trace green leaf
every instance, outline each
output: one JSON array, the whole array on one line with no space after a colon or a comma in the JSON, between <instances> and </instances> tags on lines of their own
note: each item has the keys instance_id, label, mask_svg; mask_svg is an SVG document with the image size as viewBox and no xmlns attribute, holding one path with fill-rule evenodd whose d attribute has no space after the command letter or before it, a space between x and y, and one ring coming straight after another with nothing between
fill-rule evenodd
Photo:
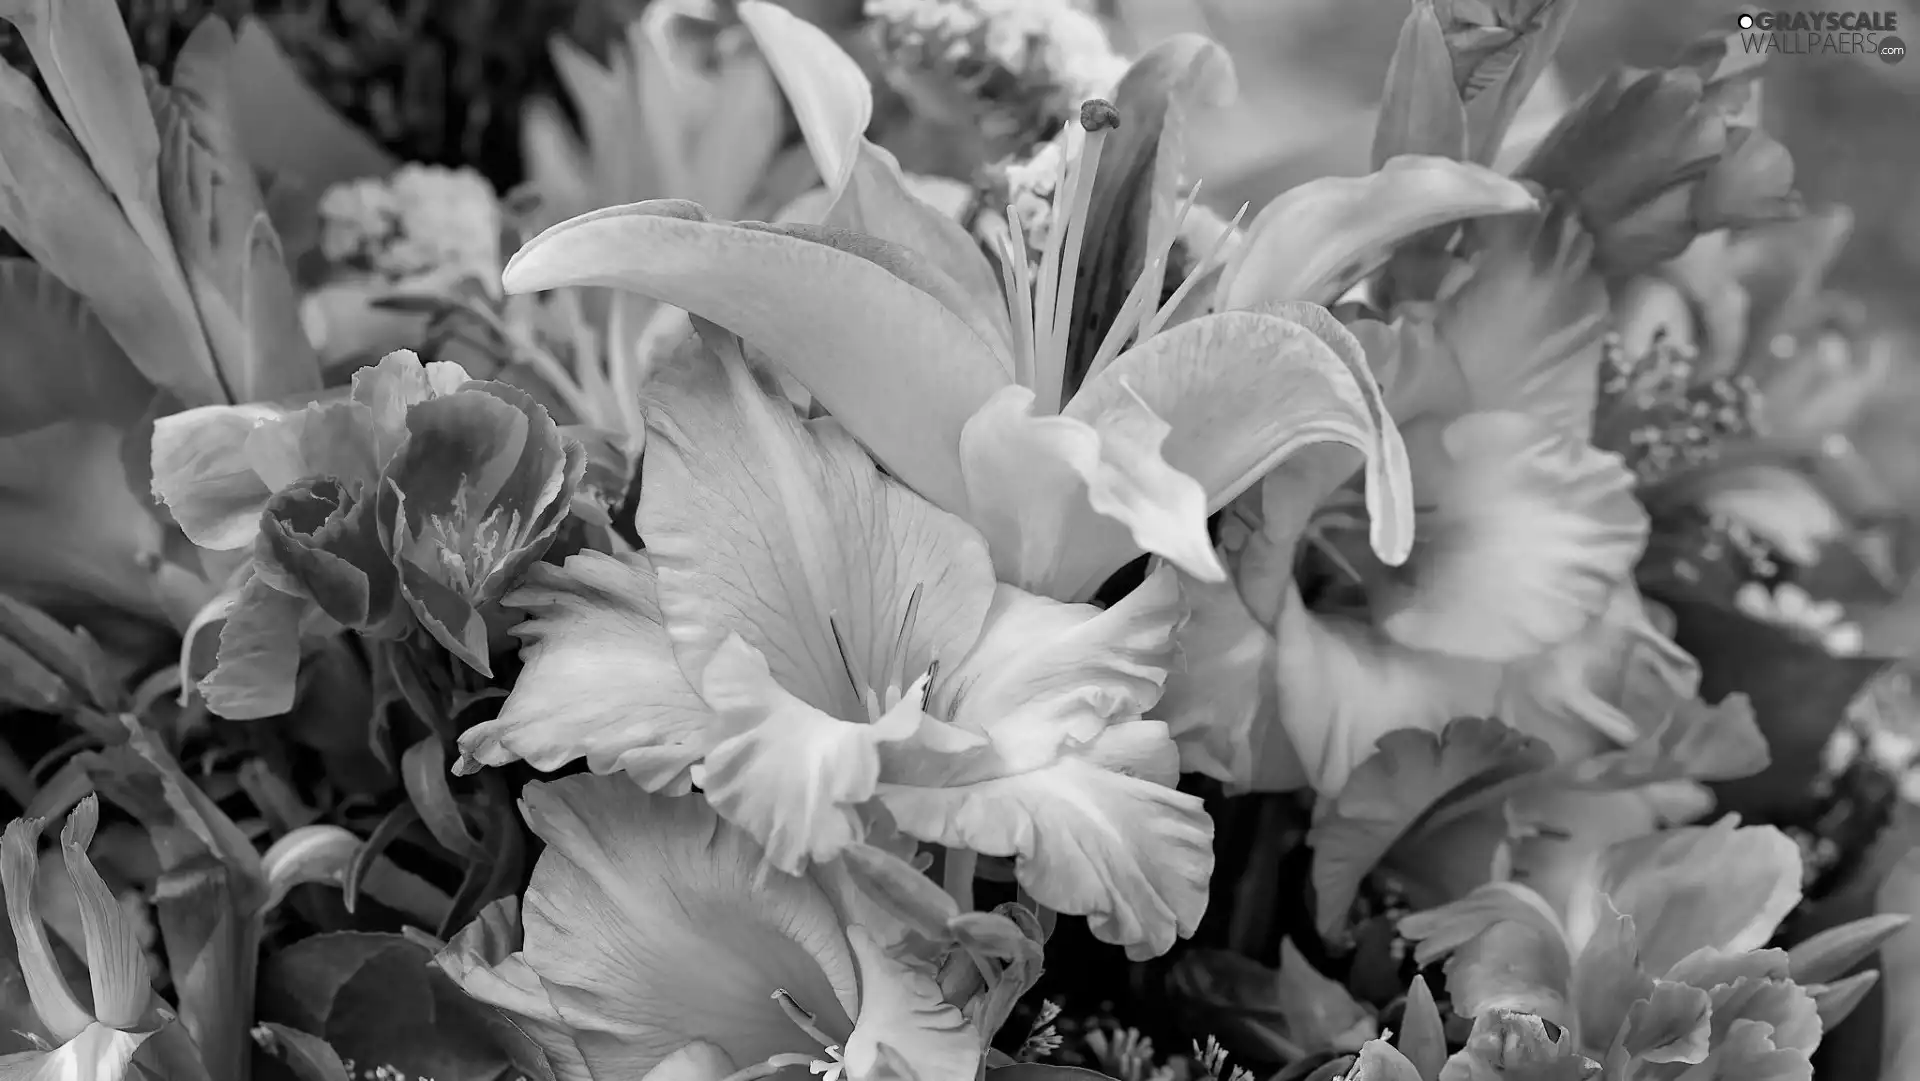
<instances>
[{"instance_id":1,"label":"green leaf","mask_svg":"<svg viewBox=\"0 0 1920 1081\"><path fill-rule=\"evenodd\" d=\"M172 249L153 186L160 144L147 101L143 78L117 4L110 0L7 0L0 4L0 15L17 26L62 118L100 177L163 274L176 273L168 263Z\"/></svg>"},{"instance_id":2,"label":"green leaf","mask_svg":"<svg viewBox=\"0 0 1920 1081\"><path fill-rule=\"evenodd\" d=\"M0 225L42 268L83 296L130 361L153 383L168 390L186 407L225 401L186 281L166 262L174 258L171 245L157 257L124 216L60 122L47 108L30 78L0 62Z\"/></svg>"},{"instance_id":3,"label":"green leaf","mask_svg":"<svg viewBox=\"0 0 1920 1081\"><path fill-rule=\"evenodd\" d=\"M493 1081L513 1064L498 1042L485 1007L469 998L432 963L432 950L402 935L347 932L317 935L300 941L272 956L262 968L259 1004L260 1018L319 1036L362 1071L388 1065L408 1076L447 1081Z\"/></svg>"},{"instance_id":4,"label":"green leaf","mask_svg":"<svg viewBox=\"0 0 1920 1081\"><path fill-rule=\"evenodd\" d=\"M1339 794L1322 806L1309 833L1317 925L1323 934L1331 934L1343 923L1363 878L1397 840L1446 797L1547 768L1554 758L1550 746L1491 719L1463 718L1451 721L1440 735L1421 729L1399 729L1380 738L1373 754L1356 768Z\"/></svg>"},{"instance_id":5,"label":"green leaf","mask_svg":"<svg viewBox=\"0 0 1920 1081\"><path fill-rule=\"evenodd\" d=\"M283 1025L269 1023L258 1026L253 1030L254 1039L262 1047L279 1057L301 1081L351 1081L351 1076L337 1053L322 1039Z\"/></svg>"},{"instance_id":6,"label":"green leaf","mask_svg":"<svg viewBox=\"0 0 1920 1081\"><path fill-rule=\"evenodd\" d=\"M89 420L125 427L141 417L153 395L152 388L89 307L85 299L29 259L0 259L0 378L7 390L0 402L0 437L66 420Z\"/></svg>"},{"instance_id":7,"label":"green leaf","mask_svg":"<svg viewBox=\"0 0 1920 1081\"><path fill-rule=\"evenodd\" d=\"M1824 1033L1832 1033L1861 1003L1879 982L1879 973L1874 970L1867 970L1831 983L1801 985L1814 1002Z\"/></svg>"},{"instance_id":8,"label":"green leaf","mask_svg":"<svg viewBox=\"0 0 1920 1081\"><path fill-rule=\"evenodd\" d=\"M1378 1027L1370 1010L1355 1000L1343 985L1321 974L1301 953L1290 937L1282 941L1280 965L1273 984L1273 1004L1285 1019L1288 1034L1308 1052L1328 1049L1355 1050L1378 1034Z\"/></svg>"},{"instance_id":9,"label":"green leaf","mask_svg":"<svg viewBox=\"0 0 1920 1081\"><path fill-rule=\"evenodd\" d=\"M430 735L412 746L402 755L402 776L409 799L420 814L420 818L440 845L464 860L483 860L488 856L473 835L447 780L450 776L445 748L438 736Z\"/></svg>"},{"instance_id":10,"label":"green leaf","mask_svg":"<svg viewBox=\"0 0 1920 1081\"><path fill-rule=\"evenodd\" d=\"M1408 989L1396 1048L1416 1067L1420 1081L1437 1081L1447 1057L1447 1045L1443 1022L1436 1003L1424 977L1416 975Z\"/></svg>"},{"instance_id":11,"label":"green leaf","mask_svg":"<svg viewBox=\"0 0 1920 1081\"><path fill-rule=\"evenodd\" d=\"M1466 158L1468 146L1466 109L1454 85L1453 64L1432 0L1417 0L1402 27L1387 74L1385 89L1373 140L1372 165L1377 170L1389 160L1403 154L1427 154L1458 160Z\"/></svg>"},{"instance_id":12,"label":"green leaf","mask_svg":"<svg viewBox=\"0 0 1920 1081\"><path fill-rule=\"evenodd\" d=\"M841 852L845 863L870 898L907 926L932 942L944 942L952 939L951 922L962 915L951 895L906 861L880 848L865 844L856 844Z\"/></svg>"},{"instance_id":13,"label":"green leaf","mask_svg":"<svg viewBox=\"0 0 1920 1081\"><path fill-rule=\"evenodd\" d=\"M388 175L399 165L375 141L340 115L302 78L259 19L250 16L240 21L230 71L231 123L244 157L269 174L298 178L306 198L300 201L302 212L310 211L327 188L356 178Z\"/></svg>"},{"instance_id":14,"label":"green leaf","mask_svg":"<svg viewBox=\"0 0 1920 1081\"><path fill-rule=\"evenodd\" d=\"M248 838L183 771L153 735L128 717L128 743L76 758L102 795L135 817L149 833L161 866L153 900L178 1000L178 1013L213 1078L243 1077L251 1049L248 1031L261 928L256 916L267 893L259 858Z\"/></svg>"},{"instance_id":15,"label":"green leaf","mask_svg":"<svg viewBox=\"0 0 1920 1081\"><path fill-rule=\"evenodd\" d=\"M1539 208L1534 195L1520 183L1484 167L1433 156L1402 155L1365 177L1322 177L1294 187L1271 201L1250 224L1246 238L1222 282L1227 308L1241 308L1276 300L1297 300L1331 306L1359 280L1385 264L1399 245L1430 229L1475 218L1530 212Z\"/></svg>"},{"instance_id":16,"label":"green leaf","mask_svg":"<svg viewBox=\"0 0 1920 1081\"><path fill-rule=\"evenodd\" d=\"M1912 917L1903 913L1884 913L1833 927L1809 938L1788 950L1792 980L1803 984L1826 983L1838 980L1878 950L1880 946L1909 924Z\"/></svg>"},{"instance_id":17,"label":"green leaf","mask_svg":"<svg viewBox=\"0 0 1920 1081\"><path fill-rule=\"evenodd\" d=\"M319 362L301 324L292 280L250 163L243 154L230 122L229 79L235 42L223 19L209 17L200 22L176 59L171 86L153 91L153 110L161 129L159 196L223 384L235 401L267 400L320 388Z\"/></svg>"}]
</instances>

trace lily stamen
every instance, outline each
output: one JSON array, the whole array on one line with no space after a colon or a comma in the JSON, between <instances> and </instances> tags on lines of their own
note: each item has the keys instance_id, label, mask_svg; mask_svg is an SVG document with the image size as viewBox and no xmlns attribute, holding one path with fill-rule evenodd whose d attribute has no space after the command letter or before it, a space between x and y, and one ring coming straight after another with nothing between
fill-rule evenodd
<instances>
[{"instance_id":1,"label":"lily stamen","mask_svg":"<svg viewBox=\"0 0 1920 1081\"><path fill-rule=\"evenodd\" d=\"M771 997L794 1025L837 1057L839 1044L823 1032L818 1026L816 1016L805 1010L785 989L777 989Z\"/></svg>"},{"instance_id":2,"label":"lily stamen","mask_svg":"<svg viewBox=\"0 0 1920 1081\"><path fill-rule=\"evenodd\" d=\"M1141 329L1137 337L1141 340L1151 338L1160 331L1199 282L1225 261L1224 256L1228 243L1235 235L1251 204L1244 202L1234 216L1202 257L1191 269L1167 300Z\"/></svg>"},{"instance_id":3,"label":"lily stamen","mask_svg":"<svg viewBox=\"0 0 1920 1081\"><path fill-rule=\"evenodd\" d=\"M1057 412L1062 404L1069 330L1078 270L1083 226L1090 206L1099 160L1109 130L1118 127L1121 118L1112 104L1101 99L1091 99L1082 105L1079 121L1086 134L1080 153L1065 161L1062 179L1055 189L1052 210L1053 224L1041 263L1040 276L1033 303L1037 343L1034 372L1036 400L1047 412Z\"/></svg>"},{"instance_id":4,"label":"lily stamen","mask_svg":"<svg viewBox=\"0 0 1920 1081\"><path fill-rule=\"evenodd\" d=\"M1149 226L1148 249L1141 273L1136 279L1118 315L1109 327L1083 381L1090 380L1116 358L1132 340L1148 337L1144 331L1136 335L1150 312L1156 310L1173 244L1180 234L1202 188L1202 181L1196 180L1180 203L1169 227L1162 229Z\"/></svg>"}]
</instances>

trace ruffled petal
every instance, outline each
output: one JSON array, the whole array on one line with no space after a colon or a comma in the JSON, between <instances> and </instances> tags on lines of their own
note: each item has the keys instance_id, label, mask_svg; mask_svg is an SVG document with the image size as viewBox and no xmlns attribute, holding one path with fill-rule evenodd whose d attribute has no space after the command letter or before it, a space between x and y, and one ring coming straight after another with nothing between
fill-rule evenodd
<instances>
[{"instance_id":1,"label":"ruffled petal","mask_svg":"<svg viewBox=\"0 0 1920 1081\"><path fill-rule=\"evenodd\" d=\"M271 490L278 491L303 478L316 475L329 476L354 484L375 482L386 459L378 457L379 439L372 412L359 402L329 400L256 426L248 435L244 450L252 469Z\"/></svg>"},{"instance_id":2,"label":"ruffled petal","mask_svg":"<svg viewBox=\"0 0 1920 1081\"><path fill-rule=\"evenodd\" d=\"M1594 897L1605 894L1620 911L1634 918L1643 962L1650 972L1664 973L1689 952L1708 947L1737 952L1762 948L1801 898L1801 857L1795 841L1771 826L1738 827L1734 816L1710 826L1668 830L1612 846L1596 868ZM1569 913L1569 934L1577 943L1584 940L1595 917L1577 904Z\"/></svg>"},{"instance_id":3,"label":"ruffled petal","mask_svg":"<svg viewBox=\"0 0 1920 1081\"><path fill-rule=\"evenodd\" d=\"M165 505L188 538L201 547L220 551L238 549L252 542L261 512L273 492L255 471L247 453L248 438L255 428L281 415L283 410L263 404L232 406L203 406L156 419L152 440L151 463L153 496Z\"/></svg>"},{"instance_id":4,"label":"ruffled petal","mask_svg":"<svg viewBox=\"0 0 1920 1081\"><path fill-rule=\"evenodd\" d=\"M718 739L712 713L680 671L660 615L652 564L644 553L618 557L585 551L568 559L564 569L535 564L522 588L507 597L507 603L531 615L513 631L523 640L523 667L498 717L470 728L461 736L459 773L521 759L546 772L583 757L593 773L625 772L646 790L675 795L688 791L691 769Z\"/></svg>"},{"instance_id":5,"label":"ruffled petal","mask_svg":"<svg viewBox=\"0 0 1920 1081\"><path fill-rule=\"evenodd\" d=\"M1500 669L1481 662L1407 648L1368 625L1346 617L1318 615L1307 610L1296 585L1289 583L1274 633L1276 649L1273 677L1277 720L1306 770L1308 780L1323 796L1339 793L1353 769L1372 753L1379 738L1392 730L1417 727L1437 732L1453 717L1488 715L1499 683Z\"/></svg>"},{"instance_id":6,"label":"ruffled petal","mask_svg":"<svg viewBox=\"0 0 1920 1081\"><path fill-rule=\"evenodd\" d=\"M529 824L545 844L524 901L525 938L519 955L543 983L558 1015L576 1034L595 1077L641 1077L695 1040L710 1043L734 1063L756 1064L779 1052L820 1056L820 1048L788 1020L771 996L782 989L815 1015L828 1035L844 1039L857 1008L858 986L853 956L830 900L813 880L776 874L761 880L762 852L744 833L721 821L700 798L648 796L623 778L578 776L526 786L523 805Z\"/></svg>"},{"instance_id":7,"label":"ruffled petal","mask_svg":"<svg viewBox=\"0 0 1920 1081\"><path fill-rule=\"evenodd\" d=\"M1327 441L1355 448L1368 457L1370 486L1401 521L1411 522L1411 493L1404 488L1404 450L1389 420L1370 403L1351 364L1320 335L1322 331L1279 316L1248 312L1230 312L1184 323L1123 354L1086 383L1061 414L1097 426L1098 418L1134 408L1132 397L1169 427L1159 454L1167 466L1194 479L1206 494L1205 511L1218 510L1303 447ZM1099 581L1137 554L1138 546L1124 530L1110 530L1103 536L1077 541L1072 556L1078 570L1066 577L1076 581ZM1384 538L1390 559L1409 536Z\"/></svg>"},{"instance_id":8,"label":"ruffled petal","mask_svg":"<svg viewBox=\"0 0 1920 1081\"><path fill-rule=\"evenodd\" d=\"M1696 661L1650 622L1644 600L1630 581L1617 587L1598 619L1572 638L1538 656L1511 667L1500 691L1499 715L1517 728L1550 741L1563 761L1578 761L1607 748L1635 743L1698 691L1699 671Z\"/></svg>"},{"instance_id":9,"label":"ruffled petal","mask_svg":"<svg viewBox=\"0 0 1920 1081\"><path fill-rule=\"evenodd\" d=\"M733 634L712 654L701 679L701 694L718 719L721 738L693 775L718 813L744 829L765 847L767 863L789 874L800 874L810 862L828 862L866 835L858 809L873 798L880 774L880 745L913 737L922 722L923 684L915 684L892 709L869 724L832 717L791 694L775 680L763 655Z\"/></svg>"},{"instance_id":10,"label":"ruffled petal","mask_svg":"<svg viewBox=\"0 0 1920 1081\"><path fill-rule=\"evenodd\" d=\"M1052 601L1003 585L998 588L975 649L949 674L943 671L928 705L931 712L962 728L986 735L1008 762L1050 761L1063 739L1090 741L1111 722L1137 720L1158 702L1169 668L1179 662L1175 634L1187 613L1174 569L1163 566L1110 609Z\"/></svg>"},{"instance_id":11,"label":"ruffled petal","mask_svg":"<svg viewBox=\"0 0 1920 1081\"><path fill-rule=\"evenodd\" d=\"M521 293L587 284L633 290L706 318L740 335L787 370L891 470L915 490L952 511L966 508L956 452L964 422L1009 378L992 348L936 297L901 275L918 262L912 252L885 242L832 231L789 232L710 221L692 203L652 202L597 211L553 227L531 241L511 259L503 277L507 291Z\"/></svg>"},{"instance_id":12,"label":"ruffled petal","mask_svg":"<svg viewBox=\"0 0 1920 1081\"><path fill-rule=\"evenodd\" d=\"M1165 953L1178 937L1191 936L1204 912L1213 863L1212 824L1200 799L1160 783L1177 772L1177 753L1163 723L1136 721L1113 724L1087 743L1062 747L1052 762L1015 772L1006 768L994 746L940 758L929 752L919 753L920 784L882 783L878 797L903 830L926 841L1015 859L1015 877L1038 902L1061 913L1085 916L1096 939L1126 947L1131 958L1143 959Z\"/></svg>"},{"instance_id":13,"label":"ruffled petal","mask_svg":"<svg viewBox=\"0 0 1920 1081\"><path fill-rule=\"evenodd\" d=\"M488 905L435 955L434 964L468 995L506 1014L520 1031L537 1046L555 1073L555 1081L596 1081L588 1067L582 1048L555 1008L540 977L529 967L520 951L523 943L519 897L510 895Z\"/></svg>"},{"instance_id":14,"label":"ruffled petal","mask_svg":"<svg viewBox=\"0 0 1920 1081\"><path fill-rule=\"evenodd\" d=\"M971 1081L978 1075L981 1053L980 1036L959 1009L945 1001L933 974L921 965L890 953L874 935L856 925L847 932L860 975L860 1012L843 1054L849 1077L856 1081L911 1077L919 1081Z\"/></svg>"},{"instance_id":15,"label":"ruffled petal","mask_svg":"<svg viewBox=\"0 0 1920 1081\"><path fill-rule=\"evenodd\" d=\"M434 398L451 394L465 386L472 379L463 367L453 362L422 363L413 351L402 349L388 353L376 364L359 368L352 377L351 399L366 408L377 435L375 457L383 465L395 454L405 439L408 412L413 406Z\"/></svg>"},{"instance_id":16,"label":"ruffled petal","mask_svg":"<svg viewBox=\"0 0 1920 1081\"><path fill-rule=\"evenodd\" d=\"M1418 648L1495 661L1515 660L1569 639L1601 614L1630 574L1647 538L1647 515L1633 496L1633 476L1618 459L1518 413L1481 413L1457 420L1444 434L1451 463L1433 496L1439 510L1421 529L1430 546L1416 557L1414 587L1391 602L1381 624L1397 641Z\"/></svg>"},{"instance_id":17,"label":"ruffled petal","mask_svg":"<svg viewBox=\"0 0 1920 1081\"><path fill-rule=\"evenodd\" d=\"M1252 618L1232 582L1206 583L1182 577L1181 586L1190 616L1176 637L1185 664L1169 672L1153 716L1166 722L1180 752L1182 772L1198 772L1223 782L1232 792L1246 791L1253 783L1255 729L1271 710L1270 669L1275 645L1271 635ZM1272 786L1304 787L1304 774L1271 778Z\"/></svg>"},{"instance_id":18,"label":"ruffled petal","mask_svg":"<svg viewBox=\"0 0 1920 1081\"><path fill-rule=\"evenodd\" d=\"M853 440L834 423L803 425L786 402L764 392L730 339L710 351L685 351L655 374L648 406L650 431L637 524L658 573L660 606L683 670L698 685L708 661L728 635L737 634L764 657L775 680L803 702L842 721L868 718L866 694L909 683L935 663L950 669L973 644L993 593L992 564L977 533L881 474Z\"/></svg>"}]
</instances>

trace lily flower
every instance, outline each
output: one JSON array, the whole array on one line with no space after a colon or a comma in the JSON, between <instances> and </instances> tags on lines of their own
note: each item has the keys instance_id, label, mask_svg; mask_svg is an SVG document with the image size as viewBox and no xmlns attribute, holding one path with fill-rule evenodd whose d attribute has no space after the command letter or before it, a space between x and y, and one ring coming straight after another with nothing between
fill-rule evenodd
<instances>
[{"instance_id":1,"label":"lily flower","mask_svg":"<svg viewBox=\"0 0 1920 1081\"><path fill-rule=\"evenodd\" d=\"M655 201L583 215L540 234L511 259L503 279L509 293L598 284L637 291L724 326L773 360L898 478L984 533L1001 580L1048 597L1090 598L1115 570L1148 551L1206 582L1224 578L1205 520L1303 445L1330 441L1358 448L1370 462L1368 492L1386 559L1398 559L1409 543L1405 495L1386 480L1398 443L1367 404L1370 382L1297 321L1261 312L1224 312L1169 325L1193 285L1162 303L1167 255L1189 198L1176 197L1179 139L1187 100L1216 100L1232 89L1231 66L1218 46L1189 34L1160 45L1121 77L1113 99L1084 105L1054 198L1053 226L1038 267L1031 266L1013 214L997 272L964 229L910 194L894 159L864 139L873 100L859 67L823 33L768 3L746 2L740 10L785 89L832 197L826 228L719 222L691 203ZM1147 217L1144 234L1121 225L1135 211ZM1218 251L1187 282L1205 279Z\"/></svg>"},{"instance_id":2,"label":"lily flower","mask_svg":"<svg viewBox=\"0 0 1920 1081\"><path fill-rule=\"evenodd\" d=\"M973 1081L984 1053L978 1034L956 1006L944 1001L934 964L900 944L895 922L848 883L843 866L818 867L802 875L765 874L760 847L698 796L650 796L622 779L580 775L526 786L521 807L530 827L545 843L524 898L519 934L497 913L486 914L443 951L437 962L473 997L507 1012L543 1050L559 1081L619 1076L658 1081L745 1081L793 1068L855 1081L901 1076L927 1081Z\"/></svg>"},{"instance_id":3,"label":"lily flower","mask_svg":"<svg viewBox=\"0 0 1920 1081\"><path fill-rule=\"evenodd\" d=\"M0 1058L0 1072L25 1079L85 1078L94 1081L116 1081L130 1074L133 1056L148 1038L173 1019L155 997L138 929L85 855L98 825L98 797L89 795L71 813L59 839L66 869L79 910L91 987L91 1008L81 1005L60 971L47 931L35 909L36 846L44 824L40 819L15 819L0 840L0 874L3 878L9 921L19 952L19 964L34 1011L50 1040L40 1049Z\"/></svg>"},{"instance_id":4,"label":"lily flower","mask_svg":"<svg viewBox=\"0 0 1920 1081\"><path fill-rule=\"evenodd\" d=\"M802 422L788 399L768 391L731 336L703 323L703 335L662 365L648 385L649 439L636 524L646 551L622 558L582 552L560 568L538 567L512 602L535 616L520 626L526 664L499 716L462 734L460 771L522 759L548 770L583 757L594 772L624 771L648 791L682 792L697 784L718 813L758 841L771 868L797 875L865 840L882 812L907 835L949 849L949 887L969 909L975 854L1013 859L1015 878L1039 904L1088 918L1095 935L1145 957L1163 952L1198 925L1212 868L1211 824L1198 798L1175 791L1179 756L1165 724L1141 718L1156 704L1185 609L1172 570L1162 569L1109 609L1051 600L996 581L985 543L977 531L885 476L835 421Z\"/></svg>"},{"instance_id":5,"label":"lily flower","mask_svg":"<svg viewBox=\"0 0 1920 1081\"><path fill-rule=\"evenodd\" d=\"M1798 904L1802 872L1794 841L1770 827L1739 827L1731 816L1712 826L1677 829L1613 845L1589 864L1582 887L1564 911L1555 909L1527 886L1510 882L1488 885L1452 904L1403 918L1400 931L1419 942L1415 956L1422 966L1447 957L1447 983L1457 1011L1469 1017L1496 1010L1522 1011L1569 1030L1576 1047L1607 1066L1609 1078L1812 1077L1809 1056L1834 1018L1827 986L1813 981L1826 970L1840 971L1873 949L1870 945L1838 966L1809 966L1804 957L1765 947L1781 920Z\"/></svg>"},{"instance_id":6,"label":"lily flower","mask_svg":"<svg viewBox=\"0 0 1920 1081\"><path fill-rule=\"evenodd\" d=\"M356 373L349 396L290 410L266 405L202 407L158 420L153 441L153 489L194 543L217 552L251 548L253 560L215 614L234 634L222 634L222 661L200 686L214 712L236 719L276 715L292 705L300 623L313 611L371 637L396 637L417 625L475 670L490 672L483 609L500 598L551 542L584 470L584 453L526 393L501 383L469 380L458 364L422 364L411 352L399 351Z\"/></svg>"}]
</instances>

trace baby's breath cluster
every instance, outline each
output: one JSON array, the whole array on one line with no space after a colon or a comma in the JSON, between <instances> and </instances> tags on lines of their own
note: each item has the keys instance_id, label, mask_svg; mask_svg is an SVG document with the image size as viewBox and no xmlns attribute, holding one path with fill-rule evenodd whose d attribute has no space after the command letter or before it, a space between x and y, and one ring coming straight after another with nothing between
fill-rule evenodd
<instances>
[{"instance_id":1,"label":"baby's breath cluster","mask_svg":"<svg viewBox=\"0 0 1920 1081\"><path fill-rule=\"evenodd\" d=\"M1659 336L1642 356L1630 356L1617 333L1606 340L1593 442L1597 445L1620 454L1642 484L1649 484L1715 460L1728 440L1758 434L1762 428L1759 391L1752 381L1744 376L1696 380L1696 352L1685 346Z\"/></svg>"},{"instance_id":2,"label":"baby's breath cluster","mask_svg":"<svg viewBox=\"0 0 1920 1081\"><path fill-rule=\"evenodd\" d=\"M1108 96L1128 62L1115 52L1097 18L1073 0L867 0L866 9L871 35L891 83L924 105L930 97L955 114L971 113L991 141L1005 145L1030 145L1048 137L1086 98Z\"/></svg>"},{"instance_id":3,"label":"baby's breath cluster","mask_svg":"<svg viewBox=\"0 0 1920 1081\"><path fill-rule=\"evenodd\" d=\"M473 170L408 164L388 177L358 179L328 189L320 203L320 251L335 272L376 275L395 285L432 278L496 280L501 266L502 209L491 183Z\"/></svg>"}]
</instances>

